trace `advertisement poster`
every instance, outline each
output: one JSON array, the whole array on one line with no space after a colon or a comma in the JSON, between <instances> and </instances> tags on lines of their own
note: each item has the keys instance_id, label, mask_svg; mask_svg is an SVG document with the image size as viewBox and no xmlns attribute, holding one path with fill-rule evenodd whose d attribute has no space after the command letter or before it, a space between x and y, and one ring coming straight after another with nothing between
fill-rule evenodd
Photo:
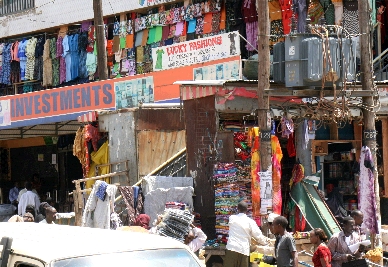
<instances>
[{"instance_id":1,"label":"advertisement poster","mask_svg":"<svg viewBox=\"0 0 388 267\"><path fill-rule=\"evenodd\" d=\"M240 78L240 69L239 67L240 61L236 60L236 61L227 62L223 63L196 68L193 69L193 80L239 80Z\"/></svg>"},{"instance_id":2,"label":"advertisement poster","mask_svg":"<svg viewBox=\"0 0 388 267\"><path fill-rule=\"evenodd\" d=\"M117 82L114 83L115 92L116 96L116 109L135 107L139 106L139 103L154 103L154 83L153 76L149 76L142 78L129 80Z\"/></svg>"},{"instance_id":3,"label":"advertisement poster","mask_svg":"<svg viewBox=\"0 0 388 267\"><path fill-rule=\"evenodd\" d=\"M11 124L10 104L10 101L9 99L7 100L1 100L0 103L0 126L6 126Z\"/></svg>"},{"instance_id":4,"label":"advertisement poster","mask_svg":"<svg viewBox=\"0 0 388 267\"><path fill-rule=\"evenodd\" d=\"M238 31L232 32L184 42L162 47L152 48L153 69L156 71L177 68L210 61L240 55L240 41ZM214 68L213 72L207 74L216 77L216 68Z\"/></svg>"},{"instance_id":5,"label":"advertisement poster","mask_svg":"<svg viewBox=\"0 0 388 267\"><path fill-rule=\"evenodd\" d=\"M265 172L259 172L260 182L260 190L261 206L260 210L261 214L267 214L269 210L272 210L272 171L267 171Z\"/></svg>"}]
</instances>

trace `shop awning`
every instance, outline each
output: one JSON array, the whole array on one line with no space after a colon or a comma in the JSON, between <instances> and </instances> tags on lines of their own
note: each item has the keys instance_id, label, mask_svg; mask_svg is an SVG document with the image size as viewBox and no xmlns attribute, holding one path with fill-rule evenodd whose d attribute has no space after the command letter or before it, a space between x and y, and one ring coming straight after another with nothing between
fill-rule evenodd
<instances>
[{"instance_id":1,"label":"shop awning","mask_svg":"<svg viewBox=\"0 0 388 267\"><path fill-rule=\"evenodd\" d=\"M311 228L319 228L323 229L329 238L335 233L341 231L341 228L326 204L322 199L319 194L315 186L317 181L306 176L300 183L294 184L291 190L291 198L299 208L304 217Z\"/></svg>"}]
</instances>

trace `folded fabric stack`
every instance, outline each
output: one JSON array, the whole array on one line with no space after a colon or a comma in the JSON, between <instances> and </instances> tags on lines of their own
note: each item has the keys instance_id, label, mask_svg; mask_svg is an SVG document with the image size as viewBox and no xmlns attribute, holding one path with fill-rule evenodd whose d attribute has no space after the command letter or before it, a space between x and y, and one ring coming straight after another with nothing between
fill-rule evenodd
<instances>
[{"instance_id":1,"label":"folded fabric stack","mask_svg":"<svg viewBox=\"0 0 388 267\"><path fill-rule=\"evenodd\" d=\"M240 195L240 201L244 200L246 201L248 205L248 209L247 216L251 218L252 218L252 200L251 183L252 179L251 172L251 158L249 157L242 161L238 161L238 164L236 164L237 170L238 183L239 187ZM238 139L243 140L245 138L247 138L245 133L239 133L240 135L239 136L236 132L235 134L235 138L240 138ZM247 147L246 147L248 152L249 148ZM241 146L239 146L234 147L237 148ZM238 159L238 157L235 158Z\"/></svg>"},{"instance_id":2,"label":"folded fabric stack","mask_svg":"<svg viewBox=\"0 0 388 267\"><path fill-rule=\"evenodd\" d=\"M189 210L170 209L166 209L163 215L162 220L157 227L157 233L161 235L170 237L175 239L181 242L184 242L184 238L188 233L190 229L190 225L192 222L194 217Z\"/></svg>"},{"instance_id":3,"label":"folded fabric stack","mask_svg":"<svg viewBox=\"0 0 388 267\"><path fill-rule=\"evenodd\" d=\"M215 183L214 187L215 191L215 203L216 225L215 227L217 235L222 235L222 238L226 239L225 238L228 234L229 226L228 228L229 216L236 213L238 203L240 199L239 185L237 183L237 169L233 163L217 163L214 169L214 173L213 178Z\"/></svg>"},{"instance_id":4,"label":"folded fabric stack","mask_svg":"<svg viewBox=\"0 0 388 267\"><path fill-rule=\"evenodd\" d=\"M184 203L178 202L168 202L165 204L165 208L168 209L174 209L185 210L188 205Z\"/></svg>"}]
</instances>

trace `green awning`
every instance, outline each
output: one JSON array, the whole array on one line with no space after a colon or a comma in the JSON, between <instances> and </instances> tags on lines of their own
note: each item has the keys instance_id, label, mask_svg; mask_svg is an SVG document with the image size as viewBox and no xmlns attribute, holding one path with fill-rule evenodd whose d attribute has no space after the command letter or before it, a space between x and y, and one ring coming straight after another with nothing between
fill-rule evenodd
<instances>
[{"instance_id":1,"label":"green awning","mask_svg":"<svg viewBox=\"0 0 388 267\"><path fill-rule=\"evenodd\" d=\"M323 229L328 237L329 238L335 233L341 231L341 228L326 204L322 199L319 194L316 187L318 178L320 175L318 172L315 176L309 177L305 177L300 183L294 184L291 190L291 198L299 208L305 219L312 229L317 228Z\"/></svg>"}]
</instances>

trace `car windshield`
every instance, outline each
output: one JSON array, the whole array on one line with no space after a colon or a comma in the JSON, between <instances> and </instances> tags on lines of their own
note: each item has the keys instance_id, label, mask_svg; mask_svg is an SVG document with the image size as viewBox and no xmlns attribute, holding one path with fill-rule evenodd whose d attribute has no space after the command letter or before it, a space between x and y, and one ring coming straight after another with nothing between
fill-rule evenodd
<instances>
[{"instance_id":1,"label":"car windshield","mask_svg":"<svg viewBox=\"0 0 388 267\"><path fill-rule=\"evenodd\" d=\"M113 253L88 256L59 260L53 263L53 267L88 267L125 266L160 267L174 267L178 266L197 267L201 266L198 263L190 253L184 249L165 249L161 250L153 250L137 251Z\"/></svg>"}]
</instances>

